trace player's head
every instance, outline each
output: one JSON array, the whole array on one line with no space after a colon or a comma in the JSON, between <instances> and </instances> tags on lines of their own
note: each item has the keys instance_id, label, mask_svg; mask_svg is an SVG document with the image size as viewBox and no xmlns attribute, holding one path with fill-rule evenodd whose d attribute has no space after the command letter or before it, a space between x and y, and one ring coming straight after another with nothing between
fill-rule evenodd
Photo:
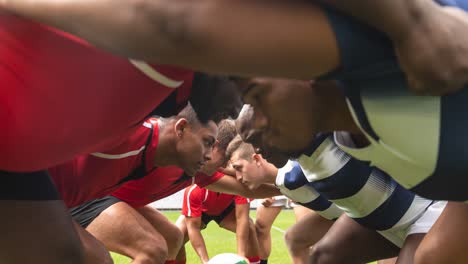
<instances>
[{"instance_id":1,"label":"player's head","mask_svg":"<svg viewBox=\"0 0 468 264\"><path fill-rule=\"evenodd\" d=\"M189 103L174 119L175 147L178 157L179 165L188 175L194 175L207 161L211 159L212 152L212 148L215 143L218 131L217 126L213 121L208 121L204 123L200 122L195 112Z\"/></svg>"},{"instance_id":2,"label":"player's head","mask_svg":"<svg viewBox=\"0 0 468 264\"><path fill-rule=\"evenodd\" d=\"M189 100L195 110L201 121L212 120L218 122L229 117L236 118L242 106L242 103L239 91L236 83L224 76L201 73L197 72L194 76L192 87L192 92Z\"/></svg>"},{"instance_id":3,"label":"player's head","mask_svg":"<svg viewBox=\"0 0 468 264\"><path fill-rule=\"evenodd\" d=\"M230 143L226 152L227 157L229 157L231 165L235 171L237 180L241 182L251 189L256 189L262 184L266 182L266 176L265 165L267 161L263 158L261 154L256 153L254 148L251 144L244 142L240 136L238 136Z\"/></svg>"},{"instance_id":4,"label":"player's head","mask_svg":"<svg viewBox=\"0 0 468 264\"><path fill-rule=\"evenodd\" d=\"M226 156L226 150L229 144L234 138L237 134L236 128L233 120L225 119L220 122L218 126L218 135L216 143L213 148L211 160L207 161L201 170L204 174L211 175L214 173L220 168L226 166L228 160Z\"/></svg>"},{"instance_id":5,"label":"player's head","mask_svg":"<svg viewBox=\"0 0 468 264\"><path fill-rule=\"evenodd\" d=\"M321 114L316 103L316 97L309 81L268 78L250 78L239 83L244 96L244 101L253 107L250 114L252 118L250 126L244 126L244 130L239 132L248 140L257 135L261 131L264 142L269 145L274 146L280 150L287 153L294 153L302 150L311 143L317 131L317 122L319 122Z\"/></svg>"},{"instance_id":6,"label":"player's head","mask_svg":"<svg viewBox=\"0 0 468 264\"><path fill-rule=\"evenodd\" d=\"M257 153L261 153L263 157L273 164L277 167L283 167L286 163L289 157L285 154L274 147L265 143L263 135L262 130L255 128L254 110L251 106L246 104L243 107L238 117L235 122L237 131L241 137L243 141L252 144L255 149Z\"/></svg>"}]
</instances>

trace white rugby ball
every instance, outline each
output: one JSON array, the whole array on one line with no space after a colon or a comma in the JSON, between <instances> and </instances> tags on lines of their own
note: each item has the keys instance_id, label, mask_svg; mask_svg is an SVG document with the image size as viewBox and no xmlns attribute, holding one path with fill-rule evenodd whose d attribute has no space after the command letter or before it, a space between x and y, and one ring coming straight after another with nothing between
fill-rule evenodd
<instances>
[{"instance_id":1,"label":"white rugby ball","mask_svg":"<svg viewBox=\"0 0 468 264\"><path fill-rule=\"evenodd\" d=\"M209 260L208 264L249 264L249 262L246 258L236 254L232 253L223 253L215 256Z\"/></svg>"}]
</instances>

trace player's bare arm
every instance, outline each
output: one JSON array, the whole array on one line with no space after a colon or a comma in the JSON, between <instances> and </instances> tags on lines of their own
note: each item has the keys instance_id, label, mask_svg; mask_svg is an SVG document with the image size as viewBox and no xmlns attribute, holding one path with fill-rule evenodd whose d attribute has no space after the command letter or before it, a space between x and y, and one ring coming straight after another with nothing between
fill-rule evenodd
<instances>
[{"instance_id":1,"label":"player's bare arm","mask_svg":"<svg viewBox=\"0 0 468 264\"><path fill-rule=\"evenodd\" d=\"M335 37L323 12L316 5L302 1L269 1L267 5L261 0L249 1L207 0L198 1L178 0L131 0L2 0L2 7L10 12L48 24L77 35L100 47L124 56L156 62L185 66L201 71L254 76L277 76L309 79L335 69L339 63L338 51Z\"/></svg>"},{"instance_id":2,"label":"player's bare arm","mask_svg":"<svg viewBox=\"0 0 468 264\"><path fill-rule=\"evenodd\" d=\"M249 214L250 204L249 203L245 204L236 204L235 212L236 216L236 231L237 249L237 253L242 256L248 257L247 252L248 252L249 242Z\"/></svg>"},{"instance_id":3,"label":"player's bare arm","mask_svg":"<svg viewBox=\"0 0 468 264\"><path fill-rule=\"evenodd\" d=\"M233 177L229 176L225 176L217 181L205 187L207 189L216 192L218 192L237 195L249 198L255 198L255 199L272 197L277 195L281 195L281 192L273 185L268 184L264 184L259 187L254 191L250 190L249 188L238 181Z\"/></svg>"},{"instance_id":4,"label":"player's bare arm","mask_svg":"<svg viewBox=\"0 0 468 264\"><path fill-rule=\"evenodd\" d=\"M201 217L186 217L185 219L186 221L188 234L191 244L203 263L208 263L209 259L204 239L201 233L201 227L202 223L201 221Z\"/></svg>"}]
</instances>

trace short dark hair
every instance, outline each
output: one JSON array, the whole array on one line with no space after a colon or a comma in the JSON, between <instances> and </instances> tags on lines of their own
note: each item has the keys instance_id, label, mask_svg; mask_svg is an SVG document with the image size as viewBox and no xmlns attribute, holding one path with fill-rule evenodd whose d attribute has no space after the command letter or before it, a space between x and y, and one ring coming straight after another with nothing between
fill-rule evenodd
<instances>
[{"instance_id":1,"label":"short dark hair","mask_svg":"<svg viewBox=\"0 0 468 264\"><path fill-rule=\"evenodd\" d=\"M197 114L190 103L189 103L177 114L176 118L185 118L190 125L195 126L200 124L200 120L198 118Z\"/></svg>"},{"instance_id":2,"label":"short dark hair","mask_svg":"<svg viewBox=\"0 0 468 264\"><path fill-rule=\"evenodd\" d=\"M226 151L229 144L237 135L237 132L234 121L230 119L224 119L219 123L218 128L218 135L217 140L219 141L218 146L219 149Z\"/></svg>"},{"instance_id":3,"label":"short dark hair","mask_svg":"<svg viewBox=\"0 0 468 264\"><path fill-rule=\"evenodd\" d=\"M189 100L196 112L201 122L207 122L208 120L212 120L217 123L226 118L231 117L236 118L242 104L239 93L237 91L237 85L226 76L209 74L199 72L195 72L192 84L191 94Z\"/></svg>"}]
</instances>

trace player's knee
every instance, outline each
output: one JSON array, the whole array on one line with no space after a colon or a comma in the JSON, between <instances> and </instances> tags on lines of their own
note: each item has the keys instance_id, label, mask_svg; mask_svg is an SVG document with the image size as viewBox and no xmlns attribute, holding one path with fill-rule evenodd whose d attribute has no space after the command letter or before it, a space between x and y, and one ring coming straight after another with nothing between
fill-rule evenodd
<instances>
[{"instance_id":1,"label":"player's knee","mask_svg":"<svg viewBox=\"0 0 468 264\"><path fill-rule=\"evenodd\" d=\"M440 250L436 248L423 246L417 249L414 256L414 263L417 264L436 264L443 263L457 263L456 261L454 262L451 261L451 256Z\"/></svg>"},{"instance_id":2,"label":"player's knee","mask_svg":"<svg viewBox=\"0 0 468 264\"><path fill-rule=\"evenodd\" d=\"M285 232L284 239L287 246L290 251L294 251L297 247L296 238L295 240L294 232L291 231L291 229L289 229Z\"/></svg>"},{"instance_id":3,"label":"player's knee","mask_svg":"<svg viewBox=\"0 0 468 264\"><path fill-rule=\"evenodd\" d=\"M61 263L80 264L84 264L85 262L85 253L83 248L80 242L78 240L76 241L69 241L64 243L60 245L60 247L55 249L54 252L50 252L51 256L54 256L55 260L51 260L50 264L51 263ZM45 251L44 254L48 254Z\"/></svg>"},{"instance_id":4,"label":"player's knee","mask_svg":"<svg viewBox=\"0 0 468 264\"><path fill-rule=\"evenodd\" d=\"M86 245L85 246L85 255L86 263L93 263L112 264L113 260L109 252L105 247L103 244L99 243L100 244Z\"/></svg>"},{"instance_id":5,"label":"player's knee","mask_svg":"<svg viewBox=\"0 0 468 264\"><path fill-rule=\"evenodd\" d=\"M336 254L336 251L334 255L334 253L330 251L326 245L322 245L319 243L315 245L311 248L310 255L310 263L319 264L321 264L342 263L340 260L335 258Z\"/></svg>"},{"instance_id":6,"label":"player's knee","mask_svg":"<svg viewBox=\"0 0 468 264\"><path fill-rule=\"evenodd\" d=\"M255 223L255 229L258 235L259 234L264 234L270 231L269 225L267 225L267 224L257 220Z\"/></svg>"},{"instance_id":7,"label":"player's knee","mask_svg":"<svg viewBox=\"0 0 468 264\"><path fill-rule=\"evenodd\" d=\"M174 228L170 231L168 236L166 238L167 248L168 246L169 251L173 251L178 252L182 246L183 244L184 239L184 235L178 228L174 226Z\"/></svg>"},{"instance_id":8,"label":"player's knee","mask_svg":"<svg viewBox=\"0 0 468 264\"><path fill-rule=\"evenodd\" d=\"M249 224L249 232L251 232L255 233L256 231L256 227L254 222L250 219Z\"/></svg>"},{"instance_id":9,"label":"player's knee","mask_svg":"<svg viewBox=\"0 0 468 264\"><path fill-rule=\"evenodd\" d=\"M139 261L137 262L139 263L150 264L157 264L164 263L168 256L168 248L167 244L165 240L155 239L150 241L146 241L139 249L140 250L140 254L134 259Z\"/></svg>"}]
</instances>

